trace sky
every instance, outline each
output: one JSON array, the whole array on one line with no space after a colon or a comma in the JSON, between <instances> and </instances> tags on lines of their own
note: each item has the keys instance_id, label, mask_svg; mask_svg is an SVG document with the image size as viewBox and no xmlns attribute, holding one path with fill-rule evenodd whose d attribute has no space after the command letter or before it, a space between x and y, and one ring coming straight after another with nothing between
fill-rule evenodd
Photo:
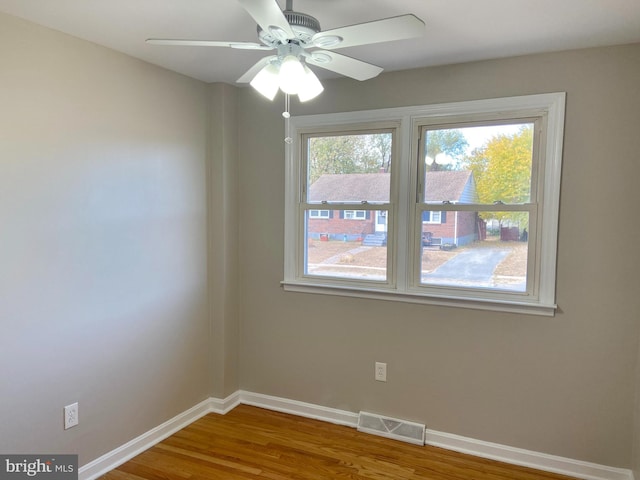
<instances>
[{"instance_id":1,"label":"sky","mask_svg":"<svg viewBox=\"0 0 640 480\"><path fill-rule=\"evenodd\" d=\"M462 128L460 129L463 133L469 145L466 152L469 153L476 148L483 146L488 140L497 135L502 134L512 134L518 131L522 124L518 124L516 125L503 125L479 127L474 127Z\"/></svg>"}]
</instances>

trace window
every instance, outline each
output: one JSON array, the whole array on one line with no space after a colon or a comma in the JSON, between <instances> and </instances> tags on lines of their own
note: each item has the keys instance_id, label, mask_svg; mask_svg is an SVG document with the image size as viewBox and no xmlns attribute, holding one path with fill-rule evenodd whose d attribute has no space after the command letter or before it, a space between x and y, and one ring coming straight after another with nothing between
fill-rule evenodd
<instances>
[{"instance_id":1,"label":"window","mask_svg":"<svg viewBox=\"0 0 640 480\"><path fill-rule=\"evenodd\" d=\"M293 144L288 150L288 165L285 222L285 289L290 290L549 315L555 314L555 268L564 109L564 94L560 93L415 107L291 118Z\"/></svg>"},{"instance_id":2,"label":"window","mask_svg":"<svg viewBox=\"0 0 640 480\"><path fill-rule=\"evenodd\" d=\"M367 212L363 210L345 210L344 213L344 218L347 219L354 219L363 220L367 218Z\"/></svg>"},{"instance_id":3,"label":"window","mask_svg":"<svg viewBox=\"0 0 640 480\"><path fill-rule=\"evenodd\" d=\"M316 219L329 219L330 217L330 211L328 210L310 210L309 213L309 218Z\"/></svg>"},{"instance_id":4,"label":"window","mask_svg":"<svg viewBox=\"0 0 640 480\"><path fill-rule=\"evenodd\" d=\"M488 124L484 121L450 125L445 128L428 124L419 126L420 136L418 174L418 198L416 209L421 212L423 223L443 225L437 229L430 225L423 226L422 236L441 237L436 245L447 253L433 251L432 245L424 241L418 254L421 258L417 272L416 284L422 286L446 286L454 288L483 288L489 293L510 292L534 293L533 274L534 266L528 264L530 219L535 215L536 203L531 201L537 186L534 168L534 132L540 130L538 118L526 119L510 119ZM431 209L449 208L443 211Z\"/></svg>"},{"instance_id":5,"label":"window","mask_svg":"<svg viewBox=\"0 0 640 480\"><path fill-rule=\"evenodd\" d=\"M424 211L422 217L422 218L423 223L429 223L438 224L442 223L442 212L438 211Z\"/></svg>"},{"instance_id":6,"label":"window","mask_svg":"<svg viewBox=\"0 0 640 480\"><path fill-rule=\"evenodd\" d=\"M305 220L299 225L298 234L303 244L299 246L301 276L326 280L331 277L333 281L388 282L387 233L386 218L390 197L390 176L388 169L392 154L394 127L386 127L361 131L357 129L337 132L329 134L313 133L303 135L305 148L301 155L302 174L305 179L302 183L302 195L296 207ZM315 214L318 205L331 205L330 221L317 222Z\"/></svg>"}]
</instances>

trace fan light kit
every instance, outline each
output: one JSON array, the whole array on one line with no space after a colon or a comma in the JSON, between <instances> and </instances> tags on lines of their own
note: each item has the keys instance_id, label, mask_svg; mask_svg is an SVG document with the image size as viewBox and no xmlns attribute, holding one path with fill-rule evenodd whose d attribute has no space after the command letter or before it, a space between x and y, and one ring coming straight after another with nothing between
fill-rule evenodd
<instances>
[{"instance_id":1,"label":"fan light kit","mask_svg":"<svg viewBox=\"0 0 640 480\"><path fill-rule=\"evenodd\" d=\"M299 100L303 102L310 100L320 94L324 88L317 77L306 64L301 61L302 49L298 45L290 43L278 46L278 55L268 58L266 64L255 76L250 82L251 86L264 96L270 100L274 99L279 89L290 95L298 95Z\"/></svg>"},{"instance_id":2,"label":"fan light kit","mask_svg":"<svg viewBox=\"0 0 640 480\"><path fill-rule=\"evenodd\" d=\"M225 47L247 50L276 50L276 54L261 59L242 76L238 79L238 83L248 83L269 100L273 100L280 89L285 93L287 107L285 112L288 116L289 95L297 95L301 103L313 99L323 91L323 86L309 65L328 70L361 81L377 76L383 68L334 52L335 49L418 37L424 35L424 23L414 15L410 14L323 31L317 19L307 14L293 11L292 0L286 0L286 9L282 11L275 0L237 0L258 24L257 31L260 43L148 38L147 43L156 45Z\"/></svg>"}]
</instances>

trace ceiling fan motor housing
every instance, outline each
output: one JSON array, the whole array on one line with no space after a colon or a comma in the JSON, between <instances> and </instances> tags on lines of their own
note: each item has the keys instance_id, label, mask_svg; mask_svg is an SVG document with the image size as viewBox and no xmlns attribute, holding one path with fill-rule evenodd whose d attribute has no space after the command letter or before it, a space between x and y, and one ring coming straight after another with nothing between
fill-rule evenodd
<instances>
[{"instance_id":1,"label":"ceiling fan motor housing","mask_svg":"<svg viewBox=\"0 0 640 480\"><path fill-rule=\"evenodd\" d=\"M304 13L287 10L282 12L290 25L297 38L298 41L302 46L311 45L312 36L321 31L320 23L316 18ZM274 47L281 43L273 34L264 30L259 25L257 28L259 38L265 45Z\"/></svg>"}]
</instances>

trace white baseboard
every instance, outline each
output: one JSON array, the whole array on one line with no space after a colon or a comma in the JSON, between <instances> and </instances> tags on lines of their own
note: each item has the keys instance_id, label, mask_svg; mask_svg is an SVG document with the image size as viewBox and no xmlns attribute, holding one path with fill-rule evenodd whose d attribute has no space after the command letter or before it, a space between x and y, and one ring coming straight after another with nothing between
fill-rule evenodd
<instances>
[{"instance_id":1,"label":"white baseboard","mask_svg":"<svg viewBox=\"0 0 640 480\"><path fill-rule=\"evenodd\" d=\"M425 443L431 445L480 457L554 473L565 475L587 480L634 480L634 476L630 470L605 466L577 460L517 448L483 441L427 429L425 436Z\"/></svg>"},{"instance_id":2,"label":"white baseboard","mask_svg":"<svg viewBox=\"0 0 640 480\"><path fill-rule=\"evenodd\" d=\"M210 408L209 412L224 415L233 409L241 403L241 391L237 391L226 398L222 400L213 397L209 399L210 404Z\"/></svg>"},{"instance_id":3,"label":"white baseboard","mask_svg":"<svg viewBox=\"0 0 640 480\"><path fill-rule=\"evenodd\" d=\"M93 480L111 470L158 443L174 433L209 413L225 414L240 404L244 404L355 428L358 420L358 413L277 397L244 391L238 391L224 399L210 398L122 446L79 468L79 480ZM425 437L426 444L490 459L550 472L562 474L586 480L635 480L631 470L610 467L497 444L427 429Z\"/></svg>"},{"instance_id":4,"label":"white baseboard","mask_svg":"<svg viewBox=\"0 0 640 480\"><path fill-rule=\"evenodd\" d=\"M122 464L209 413L225 414L239 404L239 391L223 400L210 398L134 439L87 464L82 466L78 471L78 480L93 480Z\"/></svg>"},{"instance_id":5,"label":"white baseboard","mask_svg":"<svg viewBox=\"0 0 640 480\"><path fill-rule=\"evenodd\" d=\"M336 424L356 428L358 420L358 414L351 412L326 407L283 398L248 392L244 391L240 391L240 403L254 406L276 411L324 421Z\"/></svg>"}]
</instances>

